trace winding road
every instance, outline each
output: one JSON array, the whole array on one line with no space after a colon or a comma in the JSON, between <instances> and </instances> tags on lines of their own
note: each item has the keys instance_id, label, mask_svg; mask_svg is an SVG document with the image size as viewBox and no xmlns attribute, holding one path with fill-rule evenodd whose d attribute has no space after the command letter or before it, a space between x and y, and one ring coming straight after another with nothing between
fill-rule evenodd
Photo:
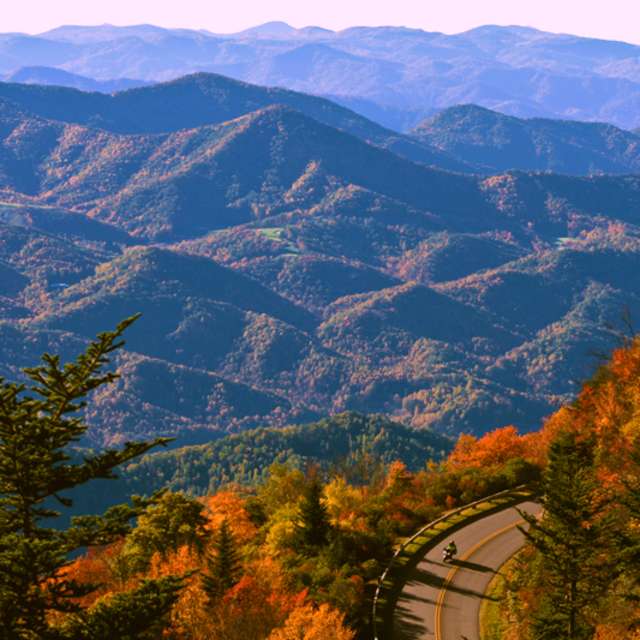
<instances>
[{"instance_id":1,"label":"winding road","mask_svg":"<svg viewBox=\"0 0 640 640\"><path fill-rule=\"evenodd\" d=\"M458 548L458 558L451 564L443 564L442 551L448 540L429 551L411 573L398 599L393 620L393 640L479 640L479 616L480 606L490 581L504 563L518 551L524 543L524 536L517 526L523 522L517 510L511 507L471 523L455 532L453 537ZM536 515L540 512L540 506L533 502L523 502L517 508Z\"/></svg>"}]
</instances>

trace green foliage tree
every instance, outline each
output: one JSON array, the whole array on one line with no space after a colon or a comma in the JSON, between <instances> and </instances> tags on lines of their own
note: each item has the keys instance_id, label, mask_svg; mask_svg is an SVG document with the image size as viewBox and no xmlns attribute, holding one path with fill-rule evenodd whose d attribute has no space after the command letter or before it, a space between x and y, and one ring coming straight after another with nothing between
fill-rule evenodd
<instances>
[{"instance_id":1,"label":"green foliage tree","mask_svg":"<svg viewBox=\"0 0 640 640\"><path fill-rule=\"evenodd\" d=\"M297 525L297 534L299 539L303 546L313 548L322 546L327 544L330 531L330 523L327 509L322 500L323 492L323 487L319 480L313 477L305 489L299 512L299 521Z\"/></svg>"},{"instance_id":2,"label":"green foliage tree","mask_svg":"<svg viewBox=\"0 0 640 640\"><path fill-rule=\"evenodd\" d=\"M222 523L212 546L214 553L209 558L208 574L202 574L202 582L203 588L212 603L237 583L240 567L240 563L237 552L237 546L226 518Z\"/></svg>"},{"instance_id":3,"label":"green foliage tree","mask_svg":"<svg viewBox=\"0 0 640 640\"><path fill-rule=\"evenodd\" d=\"M0 625L5 637L36 639L79 637L77 628L53 625L50 614L54 612L73 614L76 626L89 624L100 611L88 612L75 600L92 592L98 585L79 584L65 577L64 570L73 552L84 547L109 543L130 531L132 518L139 515L152 502L134 498L131 505L118 505L101 516L74 517L69 528L57 529L46 525L60 514L54 506L71 507L73 503L64 493L97 478L114 478L114 468L139 456L157 445L164 444L166 439L125 444L121 450L111 449L78 462L73 461L70 449L88 429L81 413L88 393L113 381L118 377L116 373L105 371L110 354L122 346L121 335L136 317L119 324L115 331L100 334L75 361L62 366L59 357L45 354L41 366L24 370L32 384L28 386L0 381ZM141 614L127 615L124 611L133 598L139 605L146 603L156 619L162 618L177 595L181 583L179 578L168 578L150 583L130 595L122 594L111 602L102 604L100 609L121 620L122 637L127 637L126 627L140 629ZM92 638L106 637L97 628Z\"/></svg>"},{"instance_id":4,"label":"green foliage tree","mask_svg":"<svg viewBox=\"0 0 640 640\"><path fill-rule=\"evenodd\" d=\"M127 538L127 551L138 557L146 564L153 554L157 552L164 555L171 551L175 551L181 546L186 545L202 553L208 533L206 529L207 519L203 513L204 507L200 502L181 493L166 492L138 518L137 526Z\"/></svg>"},{"instance_id":5,"label":"green foliage tree","mask_svg":"<svg viewBox=\"0 0 640 640\"><path fill-rule=\"evenodd\" d=\"M527 539L540 555L540 587L543 595L532 621L532 636L537 640L586 640L593 637L594 627L589 612L598 604L621 573L622 565L616 542L616 533L619 529L618 516L611 496L603 488L596 475L593 444L588 441L579 441L571 431L560 434L550 447L548 467L542 479L542 504L544 512L541 520L522 512L529 526L524 532Z\"/></svg>"}]
</instances>

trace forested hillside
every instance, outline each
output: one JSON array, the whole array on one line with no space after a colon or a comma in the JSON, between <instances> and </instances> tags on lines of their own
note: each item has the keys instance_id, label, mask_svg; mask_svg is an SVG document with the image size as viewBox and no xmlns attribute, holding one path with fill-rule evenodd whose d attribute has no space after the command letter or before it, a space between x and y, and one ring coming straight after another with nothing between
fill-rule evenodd
<instances>
[{"instance_id":1,"label":"forested hillside","mask_svg":"<svg viewBox=\"0 0 640 640\"><path fill-rule=\"evenodd\" d=\"M528 430L577 391L577 383L597 367L597 353L607 352L627 329L623 317L638 317L639 179L633 176L578 177L512 172L486 177L443 171L392 153L380 127L326 101L200 75L111 97L48 87L4 85L7 95L0 103L0 372L13 378L47 348L71 357L98 331L133 313L143 313L117 363L127 374L87 409L92 428L84 444L93 445L161 434L177 437L180 445L204 442L209 434L313 421L325 415L349 411L385 413L409 425L455 434L517 423ZM152 110L153 133L125 133L105 124ZM185 129L183 103L191 99L201 106L193 112L202 126ZM51 119L45 110L64 103L65 121ZM304 112L280 105L263 106L284 96ZM117 107L120 100L136 102L136 108Z\"/></svg>"},{"instance_id":2,"label":"forested hillside","mask_svg":"<svg viewBox=\"0 0 640 640\"><path fill-rule=\"evenodd\" d=\"M347 132L379 146L390 149L412 160L453 170L471 171L471 165L413 137L387 129L348 109L326 99L306 94L277 88L263 87L236 81L221 75L199 73L152 86L120 91L112 95L76 90L68 85L44 88L34 83L0 83L0 98L7 100L30 114L71 124L80 124L120 134L138 134L163 133L222 123L271 105L287 106L328 125Z\"/></svg>"},{"instance_id":3,"label":"forested hillside","mask_svg":"<svg viewBox=\"0 0 640 640\"><path fill-rule=\"evenodd\" d=\"M523 119L505 115L474 105L463 105L448 108L419 124L411 133L418 139L480 168L489 173L518 169L528 171L548 171L578 175L602 173L617 174L637 173L640 168L640 137L635 133L604 123L592 123L539 118Z\"/></svg>"},{"instance_id":4,"label":"forested hillside","mask_svg":"<svg viewBox=\"0 0 640 640\"><path fill-rule=\"evenodd\" d=\"M326 469L349 469L356 479L364 480L394 461L401 461L410 471L420 471L429 460L440 461L452 448L452 441L427 430L414 430L379 416L366 416L348 413L342 414L313 423L280 428L256 429L223 438L207 444L152 454L125 468L123 479L130 491L150 493L162 487L188 492L197 495L212 493L227 484L252 486L266 479L271 465L278 464L303 470L316 466Z\"/></svg>"}]
</instances>

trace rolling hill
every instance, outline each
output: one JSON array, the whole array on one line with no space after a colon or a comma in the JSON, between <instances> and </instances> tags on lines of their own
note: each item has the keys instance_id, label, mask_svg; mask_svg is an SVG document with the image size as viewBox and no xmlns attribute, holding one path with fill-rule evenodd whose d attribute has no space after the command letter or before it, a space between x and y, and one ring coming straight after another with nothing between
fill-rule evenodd
<instances>
[{"instance_id":1,"label":"rolling hill","mask_svg":"<svg viewBox=\"0 0 640 640\"><path fill-rule=\"evenodd\" d=\"M490 176L468 175L430 168L284 105L268 105L223 122L158 133L122 133L89 124L106 96L78 94L79 123L70 109L64 122L28 110L34 105L0 100L0 373L14 379L45 350L72 357L95 333L138 311L143 313L117 363L125 375L95 398L87 415L93 426L87 444L96 445L156 434L177 435L182 445L256 427L281 426L346 411L387 413L415 427L429 426L442 433L479 432L511 422L529 429L576 391L576 383L598 364L592 353L609 349L619 339L624 309L640 313L637 276L640 251L640 179L636 176L575 176L515 171ZM196 76L170 86L189 92L200 85L220 86L215 78ZM19 90L48 104L59 88L30 86Z\"/></svg>"},{"instance_id":2,"label":"rolling hill","mask_svg":"<svg viewBox=\"0 0 640 640\"><path fill-rule=\"evenodd\" d=\"M59 68L44 66L33 66L29 67L23 67L7 75L3 80L10 83L62 86L89 92L111 93L146 85L146 82L133 79L124 78L112 80L97 80L77 74L70 73Z\"/></svg>"},{"instance_id":3,"label":"rolling hill","mask_svg":"<svg viewBox=\"0 0 640 640\"><path fill-rule=\"evenodd\" d=\"M230 485L237 487L254 487L265 479L274 464L302 470L316 465L324 471L337 469L356 482L375 477L389 463L400 460L413 472L423 469L426 461L439 461L452 450L453 441L428 430L412 429L379 415L364 416L351 411L310 423L295 424L277 428L259 428L232 435L217 434L212 440L211 431L205 444L176 447L147 455L138 461L123 468L117 480L93 482L92 491L79 490L73 495L75 513L94 513L127 499L133 493L150 494L164 487L194 495L209 495Z\"/></svg>"},{"instance_id":4,"label":"rolling hill","mask_svg":"<svg viewBox=\"0 0 640 640\"><path fill-rule=\"evenodd\" d=\"M168 82L117 92L112 95L82 91L66 86L45 87L41 85L11 82L0 84L0 98L20 107L27 113L46 119L101 128L114 133L163 133L223 123L251 112L277 104L292 108L320 122L344 131L384 148L388 148L414 161L458 171L470 171L472 166L414 138L391 131L344 107L323 98L277 88L268 88L237 81L217 74L197 73Z\"/></svg>"},{"instance_id":5,"label":"rolling hill","mask_svg":"<svg viewBox=\"0 0 640 640\"><path fill-rule=\"evenodd\" d=\"M550 171L558 173L581 175L600 173L615 174L639 173L640 169L640 136L607 124L562 121L538 118L524 119L508 116L473 105L464 105L447 109L417 126L412 133L418 139L482 168L486 172L495 173L512 169L527 171Z\"/></svg>"}]
</instances>

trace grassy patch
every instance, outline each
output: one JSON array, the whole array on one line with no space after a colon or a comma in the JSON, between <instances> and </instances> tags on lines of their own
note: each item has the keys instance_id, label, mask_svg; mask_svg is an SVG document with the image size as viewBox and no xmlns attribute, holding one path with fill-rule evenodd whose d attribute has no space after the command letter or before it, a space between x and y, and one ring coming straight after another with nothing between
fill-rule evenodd
<instances>
[{"instance_id":1,"label":"grassy patch","mask_svg":"<svg viewBox=\"0 0 640 640\"><path fill-rule=\"evenodd\" d=\"M280 255L297 257L300 253L298 247L282 236L286 228L283 227L271 227L267 228L259 228L255 230L271 241L280 243L284 245L285 252Z\"/></svg>"},{"instance_id":2,"label":"grassy patch","mask_svg":"<svg viewBox=\"0 0 640 640\"><path fill-rule=\"evenodd\" d=\"M282 234L285 228L279 227L274 227L270 228L261 228L256 230L269 239L273 241L282 241Z\"/></svg>"},{"instance_id":3,"label":"grassy patch","mask_svg":"<svg viewBox=\"0 0 640 640\"><path fill-rule=\"evenodd\" d=\"M502 640L504 629L504 622L501 616L501 602L504 596L506 587L506 582L501 572L497 573L490 583L485 594L488 597L482 601L479 618L480 624L480 640Z\"/></svg>"}]
</instances>

